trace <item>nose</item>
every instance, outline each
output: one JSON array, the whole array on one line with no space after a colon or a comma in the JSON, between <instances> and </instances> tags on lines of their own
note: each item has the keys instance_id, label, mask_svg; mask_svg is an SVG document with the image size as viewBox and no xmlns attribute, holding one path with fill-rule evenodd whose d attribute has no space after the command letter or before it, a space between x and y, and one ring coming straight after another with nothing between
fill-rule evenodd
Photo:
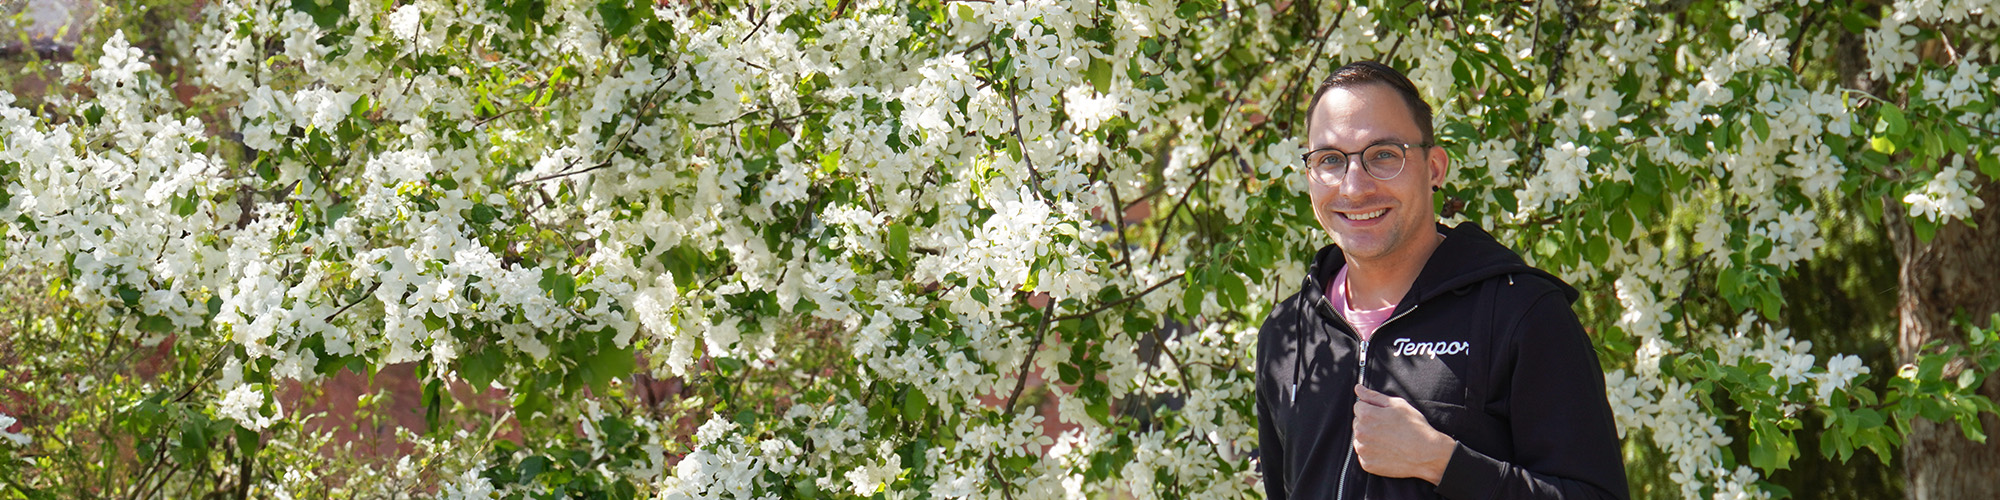
<instances>
[{"instance_id":1,"label":"nose","mask_svg":"<svg viewBox=\"0 0 2000 500\"><path fill-rule=\"evenodd\" d=\"M1336 188L1337 193L1349 198L1359 198L1361 194L1369 193L1376 188L1375 184L1378 180L1366 171L1366 167L1359 160L1357 155L1349 155L1342 159L1348 163L1348 165Z\"/></svg>"}]
</instances>

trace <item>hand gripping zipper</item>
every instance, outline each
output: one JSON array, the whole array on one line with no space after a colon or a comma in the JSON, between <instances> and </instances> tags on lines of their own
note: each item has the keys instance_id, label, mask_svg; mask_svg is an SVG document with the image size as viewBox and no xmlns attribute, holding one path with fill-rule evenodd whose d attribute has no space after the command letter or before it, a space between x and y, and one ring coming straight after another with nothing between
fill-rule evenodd
<instances>
[{"instance_id":1,"label":"hand gripping zipper","mask_svg":"<svg viewBox=\"0 0 2000 500\"><path fill-rule=\"evenodd\" d=\"M1345 486L1350 466L1354 460L1353 437L1353 429L1350 429L1350 440L1348 450L1343 461L1336 492L1336 498L1344 500ZM1370 340L1362 340L1360 346L1357 379L1359 385L1366 387L1366 368L1368 357ZM1416 310L1418 306L1414 305L1411 308L1386 320L1375 329L1377 334L1390 323Z\"/></svg>"}]
</instances>

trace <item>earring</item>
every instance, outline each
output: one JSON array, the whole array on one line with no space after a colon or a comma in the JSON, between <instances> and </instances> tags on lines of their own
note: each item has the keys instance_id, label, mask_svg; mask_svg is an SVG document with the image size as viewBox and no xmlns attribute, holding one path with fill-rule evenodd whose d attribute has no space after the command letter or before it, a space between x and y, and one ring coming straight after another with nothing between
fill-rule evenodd
<instances>
[{"instance_id":1,"label":"earring","mask_svg":"<svg viewBox=\"0 0 2000 500\"><path fill-rule=\"evenodd\" d=\"M1441 190L1441 186L1437 186L1435 184L1432 188L1433 192L1440 192Z\"/></svg>"}]
</instances>

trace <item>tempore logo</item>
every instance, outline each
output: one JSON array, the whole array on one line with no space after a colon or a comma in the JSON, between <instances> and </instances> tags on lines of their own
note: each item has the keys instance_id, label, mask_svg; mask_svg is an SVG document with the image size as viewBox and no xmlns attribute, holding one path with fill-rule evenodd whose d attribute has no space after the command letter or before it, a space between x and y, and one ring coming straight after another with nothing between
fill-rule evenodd
<instances>
[{"instance_id":1,"label":"tempore logo","mask_svg":"<svg viewBox=\"0 0 2000 500\"><path fill-rule=\"evenodd\" d=\"M1434 359L1440 355L1453 355L1466 354L1469 350L1469 343L1462 341L1413 342L1406 338L1397 338L1392 343L1390 355L1399 357L1408 356L1426 356Z\"/></svg>"}]
</instances>

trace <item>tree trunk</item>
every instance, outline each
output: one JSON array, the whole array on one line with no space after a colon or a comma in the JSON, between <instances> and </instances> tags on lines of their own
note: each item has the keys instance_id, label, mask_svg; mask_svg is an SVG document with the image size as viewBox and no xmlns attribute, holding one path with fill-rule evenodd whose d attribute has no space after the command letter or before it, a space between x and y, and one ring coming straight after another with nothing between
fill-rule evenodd
<instances>
[{"instance_id":1,"label":"tree trunk","mask_svg":"<svg viewBox=\"0 0 2000 500\"><path fill-rule=\"evenodd\" d=\"M1950 324L1952 316L1960 310L1972 316L1977 324L1988 328L1988 314L2000 311L2000 245L2000 182L1981 176L1978 195L1987 205L1971 215L1978 228L1955 222L1940 228L1929 243L1919 242L1910 227L1902 202L1887 198L1884 213L1899 263L1899 319L1898 356L1902 363L1912 362L1923 345L1936 340L1964 344L1965 332ZM1949 499L2000 498L2000 439L1978 444L1966 438L1954 422L1914 421L1902 454L1905 468L1905 492L1909 499ZM2000 401L2000 377L1988 377L1979 393ZM2000 431L2000 419L1990 414L1982 416L1983 429L1989 433ZM1947 370L1947 381L1970 363L1953 363Z\"/></svg>"}]
</instances>

